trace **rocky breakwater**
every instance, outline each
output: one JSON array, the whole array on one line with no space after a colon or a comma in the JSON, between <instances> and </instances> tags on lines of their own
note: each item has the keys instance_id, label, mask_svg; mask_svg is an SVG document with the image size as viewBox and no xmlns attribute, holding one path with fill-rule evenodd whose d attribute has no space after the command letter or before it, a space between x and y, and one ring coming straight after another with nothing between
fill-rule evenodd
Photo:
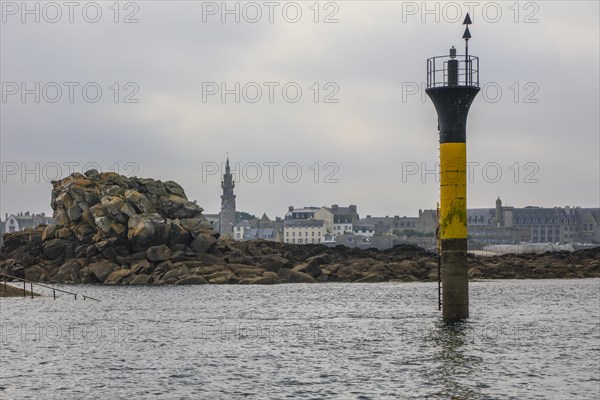
<instances>
[{"instance_id":1,"label":"rocky breakwater","mask_svg":"<svg viewBox=\"0 0 600 400\"><path fill-rule=\"evenodd\" d=\"M36 282L126 284L261 284L335 282L432 281L437 279L437 255L411 245L401 245L385 251L352 249L342 246L333 248L320 245L297 245L256 240L244 242L233 241L228 235L220 236L202 214L202 208L188 200L182 187L174 182L123 176L113 173L99 173L92 169L84 174L75 174L53 183L51 202L54 213L54 224L23 231L3 234L4 245L0 252L0 271ZM469 257L470 278L583 278L600 276L600 250L582 252L490 257Z\"/></svg>"},{"instance_id":2,"label":"rocky breakwater","mask_svg":"<svg viewBox=\"0 0 600 400\"><path fill-rule=\"evenodd\" d=\"M219 254L213 247L220 236L202 214L202 208L188 200L182 187L173 181L163 182L151 179L130 178L113 173L98 173L93 169L83 175L77 173L53 183L51 205L54 211L54 221L52 225L3 235L5 244L0 253L0 267L2 271L17 275L35 281L43 281L83 283L108 281L116 283L135 275L141 283L143 273L152 273L160 264L162 269L171 269L171 264L162 264L173 258L200 259ZM152 282L149 274L146 282Z\"/></svg>"},{"instance_id":3,"label":"rocky breakwater","mask_svg":"<svg viewBox=\"0 0 600 400\"><path fill-rule=\"evenodd\" d=\"M380 261L392 261L385 253L329 248L322 246L300 246L262 241L236 242L228 236L220 237L202 214L203 208L188 200L182 187L173 181L164 182L90 170L83 174L76 173L59 181L53 181L51 204L54 211L54 221L52 225L5 234L3 247L0 252L0 271L36 282L125 284L246 284L309 283L329 281L354 281L377 282L411 275L410 280L426 279L433 260L427 260L402 266L392 263L384 268ZM405 256L413 259L418 253L430 259L430 254L412 246Z\"/></svg>"}]
</instances>

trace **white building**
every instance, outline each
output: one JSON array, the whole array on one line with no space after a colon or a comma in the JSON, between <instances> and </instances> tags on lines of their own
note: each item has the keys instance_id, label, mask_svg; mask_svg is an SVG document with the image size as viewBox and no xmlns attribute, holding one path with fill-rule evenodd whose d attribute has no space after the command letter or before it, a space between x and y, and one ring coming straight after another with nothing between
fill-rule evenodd
<instances>
[{"instance_id":1,"label":"white building","mask_svg":"<svg viewBox=\"0 0 600 400\"><path fill-rule=\"evenodd\" d=\"M375 228L373 224L366 223L360 222L362 221L358 221L353 224L353 230L354 234L359 235L365 237L373 237L375 233Z\"/></svg>"},{"instance_id":2,"label":"white building","mask_svg":"<svg viewBox=\"0 0 600 400\"><path fill-rule=\"evenodd\" d=\"M322 243L326 234L325 221L316 219L289 219L284 221L284 242L296 244L315 244Z\"/></svg>"},{"instance_id":3,"label":"white building","mask_svg":"<svg viewBox=\"0 0 600 400\"><path fill-rule=\"evenodd\" d=\"M53 218L45 215L45 213L36 214L28 212L8 215L6 213L6 220L3 225L4 225L4 229L3 233L13 232L22 230L26 228L34 228L41 224L45 224L48 225L52 224Z\"/></svg>"},{"instance_id":4,"label":"white building","mask_svg":"<svg viewBox=\"0 0 600 400\"><path fill-rule=\"evenodd\" d=\"M233 236L234 240L239 241L245 240L244 239L244 235L247 230L252 229L250 224L247 220L243 220L233 225Z\"/></svg>"},{"instance_id":5,"label":"white building","mask_svg":"<svg viewBox=\"0 0 600 400\"><path fill-rule=\"evenodd\" d=\"M359 220L359 216L355 204L348 207L339 207L336 203L330 207L310 207L296 208L290 206L285 217L286 221L306 220L311 219L324 221L324 227L323 242L331 243L335 243L335 237L347 233L353 233L353 224ZM284 236L284 240L293 238Z\"/></svg>"}]
</instances>

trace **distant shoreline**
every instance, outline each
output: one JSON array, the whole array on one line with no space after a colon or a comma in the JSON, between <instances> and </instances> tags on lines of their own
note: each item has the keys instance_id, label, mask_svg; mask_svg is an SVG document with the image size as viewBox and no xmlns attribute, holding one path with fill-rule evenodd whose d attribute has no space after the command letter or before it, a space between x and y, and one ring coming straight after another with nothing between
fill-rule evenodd
<instances>
[{"instance_id":1,"label":"distant shoreline","mask_svg":"<svg viewBox=\"0 0 600 400\"><path fill-rule=\"evenodd\" d=\"M302 244L263 240L236 241L230 234L221 234L202 213L203 209L186 197L184 189L176 182L126 176L89 170L84 174L75 173L59 181L54 181L51 196L54 217L52 225L3 234L4 245L0 251L0 273L34 282L122 285L276 284L293 283L346 282L370 283L394 281L403 282L434 282L438 280L438 255L419 247L402 243L386 250L352 248L341 245L333 247L307 242L322 236L322 232L296 230L289 236L304 240ZM570 252L512 254L480 256L468 254L468 279L532 279L600 277L600 247Z\"/></svg>"},{"instance_id":2,"label":"distant shoreline","mask_svg":"<svg viewBox=\"0 0 600 400\"><path fill-rule=\"evenodd\" d=\"M387 251L316 247L306 253L304 246L284 245L261 241L246 242L247 254L270 254L253 257L247 256L233 260L218 260L214 257L182 256L159 262L150 262L145 258L134 262L130 265L120 265L109 260L99 260L86 264L71 260L59 266L39 264L25 268L13 267L11 273L34 282L53 284L86 285L139 285L158 286L162 285L233 284L258 284L317 283L337 282L343 283L416 282L436 282L438 278L437 255L414 246L397 246ZM600 249L571 252L490 256L468 256L468 273L470 281L509 279L514 280L575 279L600 278ZM15 286L15 291L22 296L22 290Z\"/></svg>"}]
</instances>

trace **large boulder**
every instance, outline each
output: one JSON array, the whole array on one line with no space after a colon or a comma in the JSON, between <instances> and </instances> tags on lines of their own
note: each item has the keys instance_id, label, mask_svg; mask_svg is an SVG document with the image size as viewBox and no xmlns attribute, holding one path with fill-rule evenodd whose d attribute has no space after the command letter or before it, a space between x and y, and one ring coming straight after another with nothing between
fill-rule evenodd
<instances>
[{"instance_id":1,"label":"large boulder","mask_svg":"<svg viewBox=\"0 0 600 400\"><path fill-rule=\"evenodd\" d=\"M112 272L105 280L104 283L107 284L115 285L120 283L122 279L130 275L132 270L128 269L124 269L124 268Z\"/></svg>"},{"instance_id":2,"label":"large boulder","mask_svg":"<svg viewBox=\"0 0 600 400\"><path fill-rule=\"evenodd\" d=\"M182 227L191 233L195 238L199 233L204 232L211 231L213 228L212 224L208 221L202 216L191 218L182 218L180 221Z\"/></svg>"},{"instance_id":3,"label":"large boulder","mask_svg":"<svg viewBox=\"0 0 600 400\"><path fill-rule=\"evenodd\" d=\"M90 273L98 282L103 283L106 279L111 273L119 268L117 265L109 261L102 261L93 263L88 266Z\"/></svg>"},{"instance_id":4,"label":"large boulder","mask_svg":"<svg viewBox=\"0 0 600 400\"><path fill-rule=\"evenodd\" d=\"M258 263L260 267L268 271L276 272L283 268L290 266L291 264L289 260L283 257L275 255L269 255L261 257Z\"/></svg>"},{"instance_id":5,"label":"large boulder","mask_svg":"<svg viewBox=\"0 0 600 400\"><path fill-rule=\"evenodd\" d=\"M307 274L302 272L293 270L287 268L283 268L278 271L278 276L283 280L289 283L315 283L317 282L314 278Z\"/></svg>"},{"instance_id":6,"label":"large boulder","mask_svg":"<svg viewBox=\"0 0 600 400\"><path fill-rule=\"evenodd\" d=\"M190 285L207 284L209 283L204 277L196 275L192 275L194 276L189 276L179 280L174 284L181 285Z\"/></svg>"},{"instance_id":7,"label":"large boulder","mask_svg":"<svg viewBox=\"0 0 600 400\"><path fill-rule=\"evenodd\" d=\"M169 229L164 218L159 213L150 213L146 214L137 214L130 218L128 222L128 238L136 251L141 251L152 246L166 243L168 237Z\"/></svg>"},{"instance_id":8,"label":"large boulder","mask_svg":"<svg viewBox=\"0 0 600 400\"><path fill-rule=\"evenodd\" d=\"M60 268L56 274L51 280L53 281L67 283L74 283L78 282L79 278L79 272L81 265L75 260L71 260L63 264Z\"/></svg>"},{"instance_id":9,"label":"large boulder","mask_svg":"<svg viewBox=\"0 0 600 400\"><path fill-rule=\"evenodd\" d=\"M62 239L53 239L44 243L43 247L44 255L50 260L54 260L62 256L70 256L73 250L75 244L71 241Z\"/></svg>"},{"instance_id":10,"label":"large boulder","mask_svg":"<svg viewBox=\"0 0 600 400\"><path fill-rule=\"evenodd\" d=\"M166 245L162 244L163 245L153 246L147 249L145 253L148 260L156 262L159 261L165 261L171 259L171 250Z\"/></svg>"},{"instance_id":11,"label":"large boulder","mask_svg":"<svg viewBox=\"0 0 600 400\"><path fill-rule=\"evenodd\" d=\"M160 203L159 208L163 214L170 218L192 218L197 216L201 214L202 210L196 204L176 195L169 195L163 198L162 198Z\"/></svg>"},{"instance_id":12,"label":"large boulder","mask_svg":"<svg viewBox=\"0 0 600 400\"><path fill-rule=\"evenodd\" d=\"M46 276L47 275L47 271L45 269L38 265L34 265L25 269L25 279L26 279L30 281L37 282L41 281L41 278Z\"/></svg>"},{"instance_id":13,"label":"large boulder","mask_svg":"<svg viewBox=\"0 0 600 400\"><path fill-rule=\"evenodd\" d=\"M195 238L190 245L190 247L194 252L199 253L204 253L208 252L211 247L218 241L214 236L202 233Z\"/></svg>"},{"instance_id":14,"label":"large boulder","mask_svg":"<svg viewBox=\"0 0 600 400\"><path fill-rule=\"evenodd\" d=\"M184 248L190 243L191 239L190 231L189 231L182 226L181 225L178 220L173 220L170 225L170 229L168 235L168 239L167 243L170 248L175 248L175 246L180 245Z\"/></svg>"},{"instance_id":15,"label":"large boulder","mask_svg":"<svg viewBox=\"0 0 600 400\"><path fill-rule=\"evenodd\" d=\"M281 280L277 273L273 272L266 272L262 277L258 277L250 280L248 283L252 284L256 284L269 285L274 284L281 283Z\"/></svg>"}]
</instances>

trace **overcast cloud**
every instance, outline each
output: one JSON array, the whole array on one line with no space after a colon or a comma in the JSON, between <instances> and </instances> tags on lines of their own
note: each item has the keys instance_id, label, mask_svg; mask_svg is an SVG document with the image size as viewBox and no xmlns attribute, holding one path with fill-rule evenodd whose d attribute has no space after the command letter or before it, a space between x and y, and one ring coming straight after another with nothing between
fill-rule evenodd
<instances>
[{"instance_id":1,"label":"overcast cloud","mask_svg":"<svg viewBox=\"0 0 600 400\"><path fill-rule=\"evenodd\" d=\"M50 182L59 164L63 176L72 162L79 173L85 163L94 163L102 169L179 182L207 212L219 212L220 178L212 169L224 161L227 151L237 171L237 210L282 217L289 205L356 204L363 215L416 215L419 208L435 208L439 190L433 173L406 175L416 167L434 169L438 154L435 110L431 102L413 91L426 77L426 58L446 54L452 44L463 53L463 15L454 23L454 4L467 12L466 2L428 2L430 9L438 8L439 14L423 14L423 2L365 1L319 2L319 23L314 23L314 2L297 2L303 13L298 23L286 22L282 11L287 2L278 2L270 24L267 5L257 1L264 15L256 24L243 20L254 17L256 11L247 7L238 24L230 14L224 24L220 15L202 15L223 3L168 1L121 2L116 24L113 2L96 2L103 14L96 24L85 21L80 1L70 24L67 7L56 1L63 17L54 24L55 10L45 2L27 2L31 10L38 4L41 22L34 22L35 15L23 14L22 2L2 2L1 49L1 160L3 169L0 214L30 210L50 212ZM599 75L599 3L595 1L541 1L533 2L479 2L472 15L470 52L481 58L481 85L488 84L472 105L467 129L468 160L476 163L469 189L469 207L493 207L497 195L513 206L600 206ZM223 104L220 94L206 95L211 83L247 86L246 98L254 97L256 85L262 88L262 98L253 104L241 95L239 104L228 94ZM52 87L40 91L39 104L32 93L21 99L21 83L31 89L55 81L63 88L62 96L55 104L48 101L56 93ZM102 97L95 104L83 98L81 88L90 81L102 88ZM282 96L282 86L294 82L303 90L300 100L294 103ZM71 104L65 82L78 82ZM266 82L276 82L272 104ZM93 20L95 9L88 6L86 17ZM129 13L138 23L122 23ZM289 20L295 17L293 5L287 8ZM338 23L322 23L329 14ZM113 82L120 83L116 102ZM319 102L314 100L315 88L319 86ZM22 177L23 168L36 171ZM327 95L338 103L323 102ZM255 176L259 165L263 175Z\"/></svg>"}]
</instances>

